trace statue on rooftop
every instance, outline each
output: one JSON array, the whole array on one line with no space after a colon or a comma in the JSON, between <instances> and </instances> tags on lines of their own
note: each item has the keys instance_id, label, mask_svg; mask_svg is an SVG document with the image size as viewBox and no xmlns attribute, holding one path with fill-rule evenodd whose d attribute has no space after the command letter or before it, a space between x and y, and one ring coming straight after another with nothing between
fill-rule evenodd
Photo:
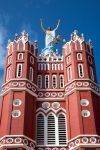
<instances>
[{"instance_id":1,"label":"statue on rooftop","mask_svg":"<svg viewBox=\"0 0 100 150\"><path fill-rule=\"evenodd\" d=\"M58 23L55 29L52 30L51 27L48 27L46 30L43 26L43 22L42 19L40 19L41 25L42 30L46 33L45 42L45 47L48 48L49 46L53 46L53 45L58 43L61 39L61 37L59 34L56 38L55 34L60 24L60 20L58 20Z\"/></svg>"}]
</instances>

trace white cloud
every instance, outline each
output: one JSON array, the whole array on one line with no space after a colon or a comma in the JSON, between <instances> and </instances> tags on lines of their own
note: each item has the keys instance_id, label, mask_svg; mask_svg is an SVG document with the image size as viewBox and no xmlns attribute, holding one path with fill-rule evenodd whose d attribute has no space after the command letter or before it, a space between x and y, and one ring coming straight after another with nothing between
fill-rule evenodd
<instances>
[{"instance_id":1,"label":"white cloud","mask_svg":"<svg viewBox=\"0 0 100 150\"><path fill-rule=\"evenodd\" d=\"M6 47L5 49L6 45L5 47L5 41L7 37L7 31L3 25L1 23L0 26L0 68L3 68L4 66L5 59L5 55Z\"/></svg>"}]
</instances>

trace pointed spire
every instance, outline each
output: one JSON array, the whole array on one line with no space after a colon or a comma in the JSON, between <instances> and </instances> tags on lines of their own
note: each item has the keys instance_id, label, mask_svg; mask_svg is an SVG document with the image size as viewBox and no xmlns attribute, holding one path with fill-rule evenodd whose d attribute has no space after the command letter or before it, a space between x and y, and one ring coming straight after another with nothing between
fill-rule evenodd
<instances>
[{"instance_id":1,"label":"pointed spire","mask_svg":"<svg viewBox=\"0 0 100 150\"><path fill-rule=\"evenodd\" d=\"M18 35L19 34L15 33L15 38L16 42L18 39Z\"/></svg>"}]
</instances>

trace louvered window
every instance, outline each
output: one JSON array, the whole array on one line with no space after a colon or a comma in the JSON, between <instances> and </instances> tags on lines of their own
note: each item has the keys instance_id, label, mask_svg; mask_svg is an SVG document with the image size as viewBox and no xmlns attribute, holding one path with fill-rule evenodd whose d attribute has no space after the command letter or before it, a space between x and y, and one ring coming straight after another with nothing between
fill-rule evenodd
<instances>
[{"instance_id":1,"label":"louvered window","mask_svg":"<svg viewBox=\"0 0 100 150\"><path fill-rule=\"evenodd\" d=\"M59 145L65 145L66 143L66 129L65 116L62 114L61 113L58 117L58 129L59 141Z\"/></svg>"},{"instance_id":2,"label":"louvered window","mask_svg":"<svg viewBox=\"0 0 100 150\"><path fill-rule=\"evenodd\" d=\"M51 113L48 117L48 124L47 128L48 136L48 145L54 145L55 143L55 119L53 115Z\"/></svg>"},{"instance_id":3,"label":"louvered window","mask_svg":"<svg viewBox=\"0 0 100 150\"><path fill-rule=\"evenodd\" d=\"M44 145L44 116L41 114L40 113L37 117L37 145Z\"/></svg>"}]
</instances>

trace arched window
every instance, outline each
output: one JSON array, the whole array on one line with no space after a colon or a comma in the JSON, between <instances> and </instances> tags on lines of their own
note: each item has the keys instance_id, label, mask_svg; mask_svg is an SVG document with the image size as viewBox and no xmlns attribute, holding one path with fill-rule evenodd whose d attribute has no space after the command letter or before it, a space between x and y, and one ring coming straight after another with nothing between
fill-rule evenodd
<instances>
[{"instance_id":1,"label":"arched window","mask_svg":"<svg viewBox=\"0 0 100 150\"><path fill-rule=\"evenodd\" d=\"M63 114L59 114L58 119L58 129L59 141L59 145L66 145L66 127L65 116Z\"/></svg>"},{"instance_id":2,"label":"arched window","mask_svg":"<svg viewBox=\"0 0 100 150\"><path fill-rule=\"evenodd\" d=\"M32 56L30 56L30 63L33 64L34 64L34 57Z\"/></svg>"},{"instance_id":3,"label":"arched window","mask_svg":"<svg viewBox=\"0 0 100 150\"><path fill-rule=\"evenodd\" d=\"M44 145L44 116L40 113L37 117L37 145Z\"/></svg>"},{"instance_id":4,"label":"arched window","mask_svg":"<svg viewBox=\"0 0 100 150\"><path fill-rule=\"evenodd\" d=\"M19 60L23 60L23 53L18 53L17 59Z\"/></svg>"},{"instance_id":5,"label":"arched window","mask_svg":"<svg viewBox=\"0 0 100 150\"><path fill-rule=\"evenodd\" d=\"M64 114L60 112L57 116L55 115L51 112L47 115L43 114L43 112L40 112L37 116L37 145L47 145L45 146L50 145L48 146L57 145L55 146L62 145L66 145L67 143L67 139L66 135L67 137L66 128L66 118Z\"/></svg>"},{"instance_id":6,"label":"arched window","mask_svg":"<svg viewBox=\"0 0 100 150\"><path fill-rule=\"evenodd\" d=\"M64 76L62 75L60 75L60 88L63 88L64 86Z\"/></svg>"},{"instance_id":7,"label":"arched window","mask_svg":"<svg viewBox=\"0 0 100 150\"><path fill-rule=\"evenodd\" d=\"M16 77L21 78L22 76L22 64L17 64L17 68Z\"/></svg>"},{"instance_id":8,"label":"arched window","mask_svg":"<svg viewBox=\"0 0 100 150\"><path fill-rule=\"evenodd\" d=\"M57 86L57 82L56 75L52 75L52 88L56 88Z\"/></svg>"},{"instance_id":9,"label":"arched window","mask_svg":"<svg viewBox=\"0 0 100 150\"><path fill-rule=\"evenodd\" d=\"M49 75L45 75L45 88L49 88Z\"/></svg>"},{"instance_id":10,"label":"arched window","mask_svg":"<svg viewBox=\"0 0 100 150\"><path fill-rule=\"evenodd\" d=\"M42 88L42 76L40 75L38 75L38 88Z\"/></svg>"},{"instance_id":11,"label":"arched window","mask_svg":"<svg viewBox=\"0 0 100 150\"><path fill-rule=\"evenodd\" d=\"M93 69L90 65L90 76L91 80L95 81L94 80L94 74Z\"/></svg>"},{"instance_id":12,"label":"arched window","mask_svg":"<svg viewBox=\"0 0 100 150\"><path fill-rule=\"evenodd\" d=\"M82 54L81 53L77 53L77 60L82 60Z\"/></svg>"},{"instance_id":13,"label":"arched window","mask_svg":"<svg viewBox=\"0 0 100 150\"><path fill-rule=\"evenodd\" d=\"M84 77L83 66L82 64L78 64L78 73L80 78L83 78Z\"/></svg>"},{"instance_id":14,"label":"arched window","mask_svg":"<svg viewBox=\"0 0 100 150\"><path fill-rule=\"evenodd\" d=\"M30 67L29 74L29 80L32 81L33 81L33 69L34 68Z\"/></svg>"},{"instance_id":15,"label":"arched window","mask_svg":"<svg viewBox=\"0 0 100 150\"><path fill-rule=\"evenodd\" d=\"M8 66L7 71L6 81L10 80L10 66L9 68Z\"/></svg>"},{"instance_id":16,"label":"arched window","mask_svg":"<svg viewBox=\"0 0 100 150\"><path fill-rule=\"evenodd\" d=\"M48 140L48 145L54 145L55 143L55 119L53 115L51 114L48 115L47 124L48 122L47 126L48 138L47 136Z\"/></svg>"},{"instance_id":17,"label":"arched window","mask_svg":"<svg viewBox=\"0 0 100 150\"><path fill-rule=\"evenodd\" d=\"M68 67L67 70L68 80L69 82L72 78L72 72L71 67Z\"/></svg>"}]
</instances>

